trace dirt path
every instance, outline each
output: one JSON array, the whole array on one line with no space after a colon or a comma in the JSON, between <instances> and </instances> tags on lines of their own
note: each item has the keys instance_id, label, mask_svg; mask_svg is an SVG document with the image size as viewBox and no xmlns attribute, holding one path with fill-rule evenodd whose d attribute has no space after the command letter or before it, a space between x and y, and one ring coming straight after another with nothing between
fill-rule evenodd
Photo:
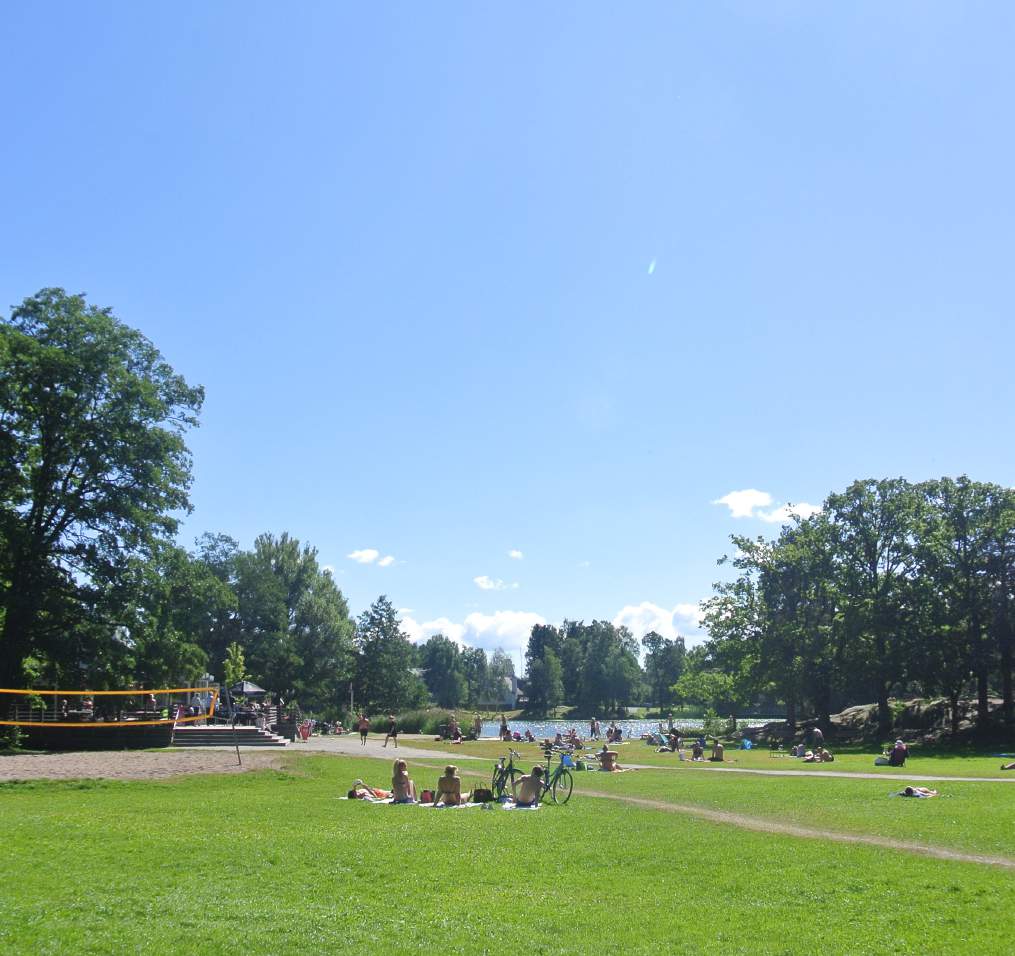
<instances>
[{"instance_id":1,"label":"dirt path","mask_svg":"<svg viewBox=\"0 0 1015 956\"><path fill-rule=\"evenodd\" d=\"M811 828L725 811L718 811L691 805L685 805L603 792L582 790L580 795L601 799L608 799L633 805L692 816L713 822L751 830L795 837L866 845L893 850L900 850L945 860L977 863L1015 869L1015 859L999 856L976 854L911 842L895 840L874 835L851 833Z\"/></svg>"},{"instance_id":2,"label":"dirt path","mask_svg":"<svg viewBox=\"0 0 1015 956\"><path fill-rule=\"evenodd\" d=\"M0 781L24 781L38 779L165 779L184 774L233 773L280 767L286 751L256 752L244 751L242 766L238 765L235 752L216 748L161 752L133 751L112 751L0 756Z\"/></svg>"},{"instance_id":3,"label":"dirt path","mask_svg":"<svg viewBox=\"0 0 1015 956\"><path fill-rule=\"evenodd\" d=\"M722 767L695 764L685 767L662 767L655 765L627 764L623 765L632 769L655 770L688 770L721 773L733 773L783 777L826 777L852 779L890 780L905 781L1015 783L1015 777L992 777L950 776L818 770L787 770Z\"/></svg>"},{"instance_id":4,"label":"dirt path","mask_svg":"<svg viewBox=\"0 0 1015 956\"><path fill-rule=\"evenodd\" d=\"M432 738L401 735L401 744L396 748L391 742L385 749L383 736L369 737L365 746L361 745L358 735L312 737L307 743L295 743L288 746L286 751L296 753L323 752L348 756L387 759L393 761L399 757L406 759L442 759L449 763L458 763L462 761L484 761L492 764L494 759L461 752L451 753L426 749L426 742Z\"/></svg>"}]
</instances>

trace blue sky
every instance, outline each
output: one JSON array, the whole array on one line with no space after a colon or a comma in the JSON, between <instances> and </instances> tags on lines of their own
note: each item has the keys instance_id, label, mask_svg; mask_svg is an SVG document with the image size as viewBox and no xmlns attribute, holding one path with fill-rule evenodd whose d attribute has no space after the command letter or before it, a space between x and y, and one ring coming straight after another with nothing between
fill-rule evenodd
<instances>
[{"instance_id":1,"label":"blue sky","mask_svg":"<svg viewBox=\"0 0 1015 956\"><path fill-rule=\"evenodd\" d=\"M1013 483L1011 332L1014 139L1011 4L859 3L830 8L805 2L503 5L35 2L0 10L0 304L10 305L48 284L83 292L146 333L189 380L208 389L201 429L190 437L196 476L184 543L206 530L229 532L247 547L259 531L288 532L316 545L357 613L386 592L415 636L439 628L470 643L518 649L533 621L599 617L695 638L694 605L708 593L730 533L774 534L785 502L815 504L856 477L957 475Z\"/></svg>"}]
</instances>

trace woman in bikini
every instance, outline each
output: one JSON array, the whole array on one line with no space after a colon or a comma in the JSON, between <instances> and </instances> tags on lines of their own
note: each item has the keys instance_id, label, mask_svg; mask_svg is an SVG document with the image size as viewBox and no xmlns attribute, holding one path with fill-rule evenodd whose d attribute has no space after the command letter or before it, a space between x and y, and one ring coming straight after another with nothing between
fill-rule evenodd
<instances>
[{"instance_id":1,"label":"woman in bikini","mask_svg":"<svg viewBox=\"0 0 1015 956\"><path fill-rule=\"evenodd\" d=\"M415 786L408 774L406 760L399 759L394 762L393 770L392 785L393 803L413 803L417 800Z\"/></svg>"},{"instance_id":2,"label":"woman in bikini","mask_svg":"<svg viewBox=\"0 0 1015 956\"><path fill-rule=\"evenodd\" d=\"M458 768L454 765L448 765L445 769L444 775L439 779L434 797L434 804L458 805L462 802L461 787L461 781L458 775Z\"/></svg>"}]
</instances>

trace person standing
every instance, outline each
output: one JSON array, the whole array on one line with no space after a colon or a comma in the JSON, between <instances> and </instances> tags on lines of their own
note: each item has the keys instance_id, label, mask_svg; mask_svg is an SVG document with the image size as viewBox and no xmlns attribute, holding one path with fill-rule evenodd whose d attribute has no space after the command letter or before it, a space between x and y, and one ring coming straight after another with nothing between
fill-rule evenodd
<instances>
[{"instance_id":1,"label":"person standing","mask_svg":"<svg viewBox=\"0 0 1015 956\"><path fill-rule=\"evenodd\" d=\"M386 748L389 739L393 739L396 750L398 746L397 739L398 731L396 718L394 714L389 714L389 724L383 747Z\"/></svg>"},{"instance_id":2,"label":"person standing","mask_svg":"<svg viewBox=\"0 0 1015 956\"><path fill-rule=\"evenodd\" d=\"M366 743L370 725L370 721L365 714L361 713L359 716L357 727L359 731L361 739L361 746L365 746Z\"/></svg>"},{"instance_id":3,"label":"person standing","mask_svg":"<svg viewBox=\"0 0 1015 956\"><path fill-rule=\"evenodd\" d=\"M477 741L481 738L482 730L482 719L478 713L474 715L473 724L473 735Z\"/></svg>"}]
</instances>

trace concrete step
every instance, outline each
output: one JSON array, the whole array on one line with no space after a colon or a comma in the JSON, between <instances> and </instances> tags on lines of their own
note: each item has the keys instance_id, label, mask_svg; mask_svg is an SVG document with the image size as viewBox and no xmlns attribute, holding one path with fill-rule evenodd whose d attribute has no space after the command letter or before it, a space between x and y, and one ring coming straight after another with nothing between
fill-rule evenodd
<instances>
[{"instance_id":1,"label":"concrete step","mask_svg":"<svg viewBox=\"0 0 1015 956\"><path fill-rule=\"evenodd\" d=\"M173 737L173 747L232 746L237 743L241 746L284 747L288 741L284 738L268 732L249 727L237 727L234 732L233 728L226 726L214 726L210 727L177 727Z\"/></svg>"}]
</instances>

